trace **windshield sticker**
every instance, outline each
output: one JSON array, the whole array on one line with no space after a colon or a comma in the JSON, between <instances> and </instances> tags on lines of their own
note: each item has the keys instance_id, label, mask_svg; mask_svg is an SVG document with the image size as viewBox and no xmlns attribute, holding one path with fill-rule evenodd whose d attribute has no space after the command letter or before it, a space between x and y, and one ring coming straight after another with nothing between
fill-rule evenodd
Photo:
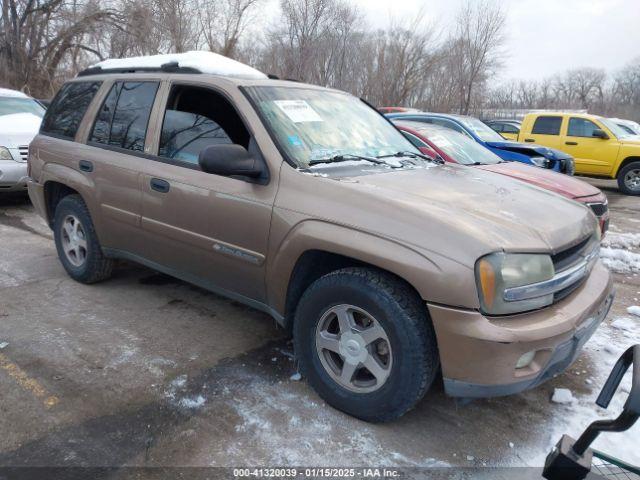
<instances>
[{"instance_id":1,"label":"windshield sticker","mask_svg":"<svg viewBox=\"0 0 640 480\"><path fill-rule=\"evenodd\" d=\"M313 108L304 100L275 100L274 102L287 116L293 123L314 122L322 122L323 120Z\"/></svg>"}]
</instances>

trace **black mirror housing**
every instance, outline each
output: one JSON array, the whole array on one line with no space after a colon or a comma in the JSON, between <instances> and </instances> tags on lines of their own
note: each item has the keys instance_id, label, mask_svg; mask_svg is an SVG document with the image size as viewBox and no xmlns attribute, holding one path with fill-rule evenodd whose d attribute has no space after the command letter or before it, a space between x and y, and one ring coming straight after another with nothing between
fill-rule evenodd
<instances>
[{"instance_id":1,"label":"black mirror housing","mask_svg":"<svg viewBox=\"0 0 640 480\"><path fill-rule=\"evenodd\" d=\"M243 146L236 144L218 144L208 146L200 152L198 161L201 169L207 173L230 177L234 176L247 177L253 179L258 179L263 176L265 170L262 161L251 155Z\"/></svg>"},{"instance_id":2,"label":"black mirror housing","mask_svg":"<svg viewBox=\"0 0 640 480\"><path fill-rule=\"evenodd\" d=\"M600 129L596 129L592 131L592 137L594 137L602 139L608 139L609 137L607 133L604 130Z\"/></svg>"}]
</instances>

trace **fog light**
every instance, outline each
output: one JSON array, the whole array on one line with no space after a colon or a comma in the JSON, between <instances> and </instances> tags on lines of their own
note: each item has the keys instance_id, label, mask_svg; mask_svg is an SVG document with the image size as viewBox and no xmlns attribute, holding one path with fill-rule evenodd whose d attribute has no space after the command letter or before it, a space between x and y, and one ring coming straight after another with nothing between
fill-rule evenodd
<instances>
[{"instance_id":1,"label":"fog light","mask_svg":"<svg viewBox=\"0 0 640 480\"><path fill-rule=\"evenodd\" d=\"M520 369L528 367L532 362L535 356L536 352L537 351L531 351L522 355L519 359L516 364L516 369Z\"/></svg>"}]
</instances>

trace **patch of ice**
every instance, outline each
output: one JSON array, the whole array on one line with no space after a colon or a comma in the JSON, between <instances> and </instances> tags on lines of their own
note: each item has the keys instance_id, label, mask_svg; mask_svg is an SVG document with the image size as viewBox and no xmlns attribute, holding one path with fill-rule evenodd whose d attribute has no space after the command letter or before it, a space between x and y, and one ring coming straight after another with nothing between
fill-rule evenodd
<instances>
[{"instance_id":1,"label":"patch of ice","mask_svg":"<svg viewBox=\"0 0 640 480\"><path fill-rule=\"evenodd\" d=\"M600 249L600 256L603 262L611 271L624 274L640 272L640 254L625 250L605 247Z\"/></svg>"},{"instance_id":2,"label":"patch of ice","mask_svg":"<svg viewBox=\"0 0 640 480\"><path fill-rule=\"evenodd\" d=\"M611 326L612 328L625 331L632 331L638 326L638 322L631 318L627 317L618 317L612 321Z\"/></svg>"},{"instance_id":3,"label":"patch of ice","mask_svg":"<svg viewBox=\"0 0 640 480\"><path fill-rule=\"evenodd\" d=\"M192 398L183 398L179 400L178 405L184 408L193 409L200 408L205 404L206 400L201 394L197 396Z\"/></svg>"},{"instance_id":4,"label":"patch of ice","mask_svg":"<svg viewBox=\"0 0 640 480\"><path fill-rule=\"evenodd\" d=\"M640 306L631 306L627 308L627 312L635 316L640 316Z\"/></svg>"},{"instance_id":5,"label":"patch of ice","mask_svg":"<svg viewBox=\"0 0 640 480\"><path fill-rule=\"evenodd\" d=\"M552 402L562 404L566 404L573 403L575 400L571 391L571 390L564 388L555 388L551 400Z\"/></svg>"}]
</instances>

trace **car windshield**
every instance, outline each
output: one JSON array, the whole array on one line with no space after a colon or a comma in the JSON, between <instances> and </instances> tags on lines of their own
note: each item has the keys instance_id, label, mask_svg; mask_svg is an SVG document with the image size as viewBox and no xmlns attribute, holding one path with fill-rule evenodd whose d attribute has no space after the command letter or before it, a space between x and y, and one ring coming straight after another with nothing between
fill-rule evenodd
<instances>
[{"instance_id":1,"label":"car windshield","mask_svg":"<svg viewBox=\"0 0 640 480\"><path fill-rule=\"evenodd\" d=\"M618 138L633 137L634 135L629 133L613 121L609 119L604 118L600 118L600 121Z\"/></svg>"},{"instance_id":2,"label":"car windshield","mask_svg":"<svg viewBox=\"0 0 640 480\"><path fill-rule=\"evenodd\" d=\"M499 157L486 148L474 141L454 131L443 131L441 132L430 132L426 137L434 144L457 162L464 165L483 164L496 164L502 161Z\"/></svg>"},{"instance_id":3,"label":"car windshield","mask_svg":"<svg viewBox=\"0 0 640 480\"><path fill-rule=\"evenodd\" d=\"M483 141L488 142L494 142L505 141L504 137L503 137L498 133L481 121L475 118L470 117L466 117L459 120L479 138Z\"/></svg>"},{"instance_id":4,"label":"car windshield","mask_svg":"<svg viewBox=\"0 0 640 480\"><path fill-rule=\"evenodd\" d=\"M0 116L23 113L30 113L41 118L44 116L45 110L40 104L31 98L11 97L0 97Z\"/></svg>"},{"instance_id":5,"label":"car windshield","mask_svg":"<svg viewBox=\"0 0 640 480\"><path fill-rule=\"evenodd\" d=\"M338 156L352 156L377 157L394 154L398 152L414 152L420 154L406 138L378 113L356 97L340 92L302 88L280 87L247 87L246 91L256 104L263 119L285 153L301 168L309 168L309 162L327 159ZM365 161L362 166L370 166Z\"/></svg>"}]
</instances>

